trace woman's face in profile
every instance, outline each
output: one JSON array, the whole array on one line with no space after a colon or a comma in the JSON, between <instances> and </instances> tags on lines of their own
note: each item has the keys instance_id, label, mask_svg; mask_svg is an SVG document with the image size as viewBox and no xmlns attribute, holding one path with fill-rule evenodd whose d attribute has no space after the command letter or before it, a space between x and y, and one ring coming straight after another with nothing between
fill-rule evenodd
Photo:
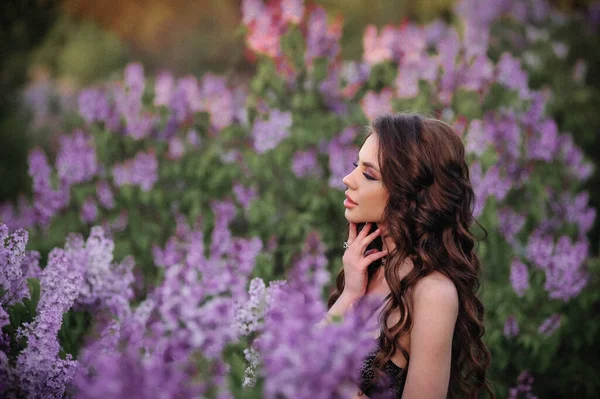
<instances>
[{"instance_id":1,"label":"woman's face in profile","mask_svg":"<svg viewBox=\"0 0 600 399\"><path fill-rule=\"evenodd\" d=\"M379 145L377 136L374 132L365 141L358 155L358 159L355 163L355 169L343 178L343 182L348 188L346 192L346 198L344 202L346 219L350 222L356 223L373 222L381 224L384 211L389 196L387 191L384 187L382 181L381 169L378 163L378 151Z\"/></svg>"}]
</instances>

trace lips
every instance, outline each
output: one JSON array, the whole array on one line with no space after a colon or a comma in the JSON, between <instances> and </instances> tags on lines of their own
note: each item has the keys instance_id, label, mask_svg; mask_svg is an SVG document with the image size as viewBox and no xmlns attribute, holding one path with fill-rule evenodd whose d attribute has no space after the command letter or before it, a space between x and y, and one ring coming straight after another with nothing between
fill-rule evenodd
<instances>
[{"instance_id":1,"label":"lips","mask_svg":"<svg viewBox=\"0 0 600 399\"><path fill-rule=\"evenodd\" d=\"M359 205L346 193L345 195L348 202L355 205Z\"/></svg>"}]
</instances>

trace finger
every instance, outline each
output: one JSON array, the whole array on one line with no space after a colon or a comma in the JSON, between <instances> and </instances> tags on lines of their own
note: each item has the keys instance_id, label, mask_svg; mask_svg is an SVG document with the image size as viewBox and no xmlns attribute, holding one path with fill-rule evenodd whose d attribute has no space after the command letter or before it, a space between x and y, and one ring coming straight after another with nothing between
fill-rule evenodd
<instances>
[{"instance_id":1,"label":"finger","mask_svg":"<svg viewBox=\"0 0 600 399\"><path fill-rule=\"evenodd\" d=\"M374 249L376 248L368 250L364 254L364 256L367 256L372 254L378 252L378 249Z\"/></svg>"},{"instance_id":2,"label":"finger","mask_svg":"<svg viewBox=\"0 0 600 399\"><path fill-rule=\"evenodd\" d=\"M375 231L367 236L362 240L361 244L366 247L367 245L373 241L376 237L380 235L381 231L380 229L376 229Z\"/></svg>"},{"instance_id":3,"label":"finger","mask_svg":"<svg viewBox=\"0 0 600 399\"><path fill-rule=\"evenodd\" d=\"M368 261L369 264L373 262L378 259L385 257L388 253L387 249L383 251L380 251L376 253L371 254L364 258Z\"/></svg>"},{"instance_id":4,"label":"finger","mask_svg":"<svg viewBox=\"0 0 600 399\"><path fill-rule=\"evenodd\" d=\"M362 239L362 238L366 237L372 225L372 224L370 221L368 224L367 222L360 232L357 237L358 238Z\"/></svg>"},{"instance_id":5,"label":"finger","mask_svg":"<svg viewBox=\"0 0 600 399\"><path fill-rule=\"evenodd\" d=\"M357 233L357 227L355 223L351 222L349 222L349 227L348 244L350 244L356 239Z\"/></svg>"}]
</instances>

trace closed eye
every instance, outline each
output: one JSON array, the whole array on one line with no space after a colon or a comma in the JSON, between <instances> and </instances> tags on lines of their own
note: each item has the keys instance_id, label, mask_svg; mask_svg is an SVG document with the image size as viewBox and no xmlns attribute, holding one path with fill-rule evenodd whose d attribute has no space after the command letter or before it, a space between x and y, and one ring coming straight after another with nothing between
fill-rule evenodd
<instances>
[{"instance_id":1,"label":"closed eye","mask_svg":"<svg viewBox=\"0 0 600 399\"><path fill-rule=\"evenodd\" d=\"M363 172L363 176L364 175L366 179L373 181L376 181L377 179L368 174ZM358 167L358 162L353 162L353 165L356 167Z\"/></svg>"}]
</instances>

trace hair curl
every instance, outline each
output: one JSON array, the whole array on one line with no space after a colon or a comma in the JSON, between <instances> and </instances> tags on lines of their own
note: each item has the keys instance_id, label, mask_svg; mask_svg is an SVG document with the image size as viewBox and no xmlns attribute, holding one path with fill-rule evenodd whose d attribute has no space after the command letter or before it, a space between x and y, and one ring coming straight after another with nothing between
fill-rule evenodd
<instances>
[{"instance_id":1,"label":"hair curl","mask_svg":"<svg viewBox=\"0 0 600 399\"><path fill-rule=\"evenodd\" d=\"M387 256L385 276L391 291L386 299L382 314L385 321L394 312L399 311L400 321L390 328L384 322L380 341L381 346L373 362L378 374L382 375L383 367L391 358L395 351L399 337L410 332L412 323L410 290L418 281L436 270L452 280L458 291L460 307L453 337L450 379L448 398L476 398L484 389L492 398L496 398L485 375L491 356L482 340L485 330L483 323L484 308L476 293L479 288L480 262L475 252L476 236L470 231L474 222L479 226L487 238L487 231L473 216L474 196L462 141L453 128L444 122L414 114L398 114L379 117L373 121L369 134L377 134L379 145L378 157L384 186L390 195L384 211L386 233L392 238L397 248ZM332 306L344 289L344 273L342 268L336 280L336 287L329 299L328 306ZM415 266L404 278L400 279L399 269L407 257ZM408 351L400 345L399 349L408 362L398 378L405 377L410 357ZM369 277L373 274L380 261L369 266ZM372 244L381 248L382 241L378 240Z\"/></svg>"}]
</instances>

